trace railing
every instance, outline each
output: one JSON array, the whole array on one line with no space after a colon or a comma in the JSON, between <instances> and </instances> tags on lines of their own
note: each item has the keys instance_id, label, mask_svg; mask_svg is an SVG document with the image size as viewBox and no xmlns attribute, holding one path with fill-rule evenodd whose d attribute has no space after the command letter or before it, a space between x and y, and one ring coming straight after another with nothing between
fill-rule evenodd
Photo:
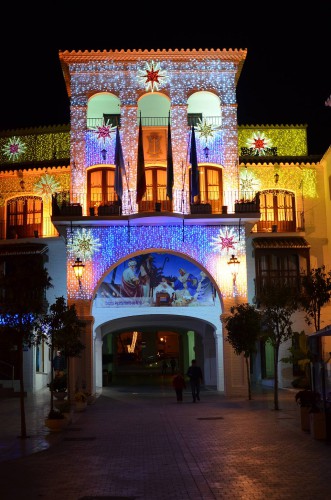
<instances>
[{"instance_id":1,"label":"railing","mask_svg":"<svg viewBox=\"0 0 331 500\"><path fill-rule=\"evenodd\" d=\"M168 117L142 117L141 122L143 127L167 127L168 123ZM98 118L87 118L87 128L90 129L103 126L104 124L104 117ZM203 117L202 120L206 120L207 123L216 127L221 126L222 122L222 118L219 116L210 116L206 117ZM199 122L199 118L187 116L187 125L190 126L194 125L195 127ZM139 117L137 117L137 127L139 124ZM112 127L118 124L116 123L112 123ZM170 121L171 124L171 118Z\"/></svg>"}]
</instances>

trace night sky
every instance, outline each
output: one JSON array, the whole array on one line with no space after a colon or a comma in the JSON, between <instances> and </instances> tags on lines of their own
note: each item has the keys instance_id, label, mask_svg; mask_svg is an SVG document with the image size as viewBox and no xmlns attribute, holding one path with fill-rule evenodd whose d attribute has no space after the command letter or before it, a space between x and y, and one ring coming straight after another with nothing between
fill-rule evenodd
<instances>
[{"instance_id":1,"label":"night sky","mask_svg":"<svg viewBox=\"0 0 331 500\"><path fill-rule=\"evenodd\" d=\"M316 1L305 12L303 5L298 12L287 12L288 2L267 3L261 2L246 3L244 8L235 3L233 10L224 3L218 3L216 8L200 2L199 8L175 7L169 1L158 8L156 3L144 2L130 16L128 28L124 17L129 11L129 4L122 4L122 9L113 5L106 7L103 3L83 7L81 2L69 2L79 6L79 11L62 1L47 3L47 12L31 5L20 7L13 4L3 21L0 36L2 107L0 111L0 130L52 125L69 124L69 104L58 56L58 50L169 49L211 49L247 49L247 57L237 86L238 118L239 125L308 125L308 154L324 154L331 143L331 107L325 106L325 102L331 94L331 32L330 28L331 6L330 1ZM11 30L4 30L4 24Z\"/></svg>"}]
</instances>

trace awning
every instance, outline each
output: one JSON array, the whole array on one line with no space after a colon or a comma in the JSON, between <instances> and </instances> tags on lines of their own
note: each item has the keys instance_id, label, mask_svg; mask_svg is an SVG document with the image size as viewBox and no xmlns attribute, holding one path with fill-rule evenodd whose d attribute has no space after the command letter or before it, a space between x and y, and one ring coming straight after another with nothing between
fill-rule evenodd
<instances>
[{"instance_id":1,"label":"awning","mask_svg":"<svg viewBox=\"0 0 331 500\"><path fill-rule=\"evenodd\" d=\"M302 237L297 237L260 237L254 238L252 244L253 244L253 248L258 249L310 249L310 244Z\"/></svg>"},{"instance_id":2,"label":"awning","mask_svg":"<svg viewBox=\"0 0 331 500\"><path fill-rule=\"evenodd\" d=\"M331 325L329 325L323 329L318 331L314 333L309 335L309 338L312 338L326 336L331 336Z\"/></svg>"},{"instance_id":3,"label":"awning","mask_svg":"<svg viewBox=\"0 0 331 500\"><path fill-rule=\"evenodd\" d=\"M43 254L47 252L48 246L44 244L40 243L19 243L15 244L9 243L11 244L0 244L0 256L28 255L37 254Z\"/></svg>"}]
</instances>

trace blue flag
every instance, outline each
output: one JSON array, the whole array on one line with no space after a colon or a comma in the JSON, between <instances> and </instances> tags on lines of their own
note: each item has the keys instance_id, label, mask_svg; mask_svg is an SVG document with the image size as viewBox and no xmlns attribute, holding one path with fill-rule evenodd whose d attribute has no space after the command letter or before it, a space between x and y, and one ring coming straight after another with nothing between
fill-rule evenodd
<instances>
[{"instance_id":1,"label":"blue flag","mask_svg":"<svg viewBox=\"0 0 331 500\"><path fill-rule=\"evenodd\" d=\"M123 178L126 174L122 148L121 143L119 129L117 126L116 132L115 155L115 167L116 165L115 174L115 190L117 194L119 199L122 200L123 188Z\"/></svg>"},{"instance_id":2,"label":"blue flag","mask_svg":"<svg viewBox=\"0 0 331 500\"><path fill-rule=\"evenodd\" d=\"M191 203L194 203L194 197L199 195L200 191L199 184L199 176L197 156L196 146L195 133L194 126L192 126L191 137L190 159L191 169Z\"/></svg>"},{"instance_id":3,"label":"blue flag","mask_svg":"<svg viewBox=\"0 0 331 500\"><path fill-rule=\"evenodd\" d=\"M166 193L169 199L172 200L172 190L174 182L173 164L172 147L171 136L170 117L170 113L169 111L168 124L168 133L167 154L167 180Z\"/></svg>"},{"instance_id":4,"label":"blue flag","mask_svg":"<svg viewBox=\"0 0 331 500\"><path fill-rule=\"evenodd\" d=\"M141 118L141 114L140 116L139 127L138 144L137 167L137 172L136 195L136 203L139 203L142 199L146 191L146 185L145 166L144 161L143 138Z\"/></svg>"}]
</instances>

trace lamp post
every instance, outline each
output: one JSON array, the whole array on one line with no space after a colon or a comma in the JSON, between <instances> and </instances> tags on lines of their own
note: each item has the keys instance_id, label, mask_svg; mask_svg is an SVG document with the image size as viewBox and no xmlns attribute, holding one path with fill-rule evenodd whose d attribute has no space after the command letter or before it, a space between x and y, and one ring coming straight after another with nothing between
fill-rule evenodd
<instances>
[{"instance_id":1,"label":"lamp post","mask_svg":"<svg viewBox=\"0 0 331 500\"><path fill-rule=\"evenodd\" d=\"M233 282L233 287L235 290L236 284L237 274L238 274L240 262L236 256L232 254L231 257L227 263L230 267L231 265L231 270Z\"/></svg>"},{"instance_id":2,"label":"lamp post","mask_svg":"<svg viewBox=\"0 0 331 500\"><path fill-rule=\"evenodd\" d=\"M74 270L75 274L76 277L79 283L79 287L82 288L81 279L83 272L85 266L79 257L77 257L74 264L72 266Z\"/></svg>"}]
</instances>

